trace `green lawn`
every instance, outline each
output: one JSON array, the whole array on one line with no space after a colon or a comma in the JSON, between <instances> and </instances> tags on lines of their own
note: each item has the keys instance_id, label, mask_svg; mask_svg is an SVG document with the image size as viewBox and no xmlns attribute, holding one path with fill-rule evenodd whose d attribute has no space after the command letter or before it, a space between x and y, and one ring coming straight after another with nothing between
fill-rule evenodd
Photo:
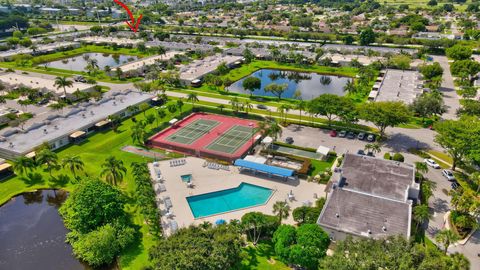
<instances>
[{"instance_id":1,"label":"green lawn","mask_svg":"<svg viewBox=\"0 0 480 270\"><path fill-rule=\"evenodd\" d=\"M332 166L337 157L336 155L329 155L327 159L325 160L311 160L311 164L313 169L311 171L309 174L310 176L314 176L320 173L322 173L326 171L327 169L331 169Z\"/></svg>"},{"instance_id":2,"label":"green lawn","mask_svg":"<svg viewBox=\"0 0 480 270\"><path fill-rule=\"evenodd\" d=\"M78 174L93 177L99 177L101 170L101 165L108 156L114 156L122 160L127 167L128 171L120 187L126 194L130 196L134 194L135 186L133 179L130 173L130 164L133 162L142 162L149 161L149 159L141 156L125 152L120 149L127 145L133 145L131 134L131 129L134 124L131 119L127 119L122 123L117 132L112 131L100 132L96 133L91 136L84 142L79 145L73 145L57 151L59 159L73 155L79 156L85 164L84 173ZM74 184L70 181L73 177L69 171L62 169L53 173L54 177L52 178L45 172L41 169L36 169L29 177L15 176L0 183L0 204L4 203L14 196L24 192L38 189L53 188L62 188L69 191L73 190ZM141 214L137 206L134 203L128 206L128 210L132 215L135 223L141 226L142 237L140 242L132 246L120 256L120 263L121 269L141 269L148 264L148 249L154 242L153 237L148 234L148 229ZM173 115L167 112L167 116L161 122L166 122L178 114ZM140 113L134 117L138 120L144 119L144 114ZM156 113L154 108L147 110L146 115ZM183 110L191 110L191 105L185 105ZM153 130L156 126L156 122L148 127Z\"/></svg>"},{"instance_id":3,"label":"green lawn","mask_svg":"<svg viewBox=\"0 0 480 270\"><path fill-rule=\"evenodd\" d=\"M292 269L286 265L278 260L275 255L274 252L273 244L267 241L258 243L256 247L249 243L250 244L246 247L244 249L246 255L241 264L237 269L240 270L254 270L256 269L263 270L267 269L272 270L287 270Z\"/></svg>"},{"instance_id":4,"label":"green lawn","mask_svg":"<svg viewBox=\"0 0 480 270\"><path fill-rule=\"evenodd\" d=\"M93 76L88 75L85 71L75 71L52 68L47 66L46 68L41 64L72 57L85 53L95 53L118 54L137 56L137 57L142 58L149 54L140 52L136 49L122 48L117 48L115 49L109 46L85 45L84 46L74 49L66 51L62 51L44 55L36 56L26 64L21 66L16 64L15 62L0 62L0 67L5 68L42 73L58 76L70 76L78 74L84 75L85 77L108 82L121 83L131 81L135 81L135 79L121 81L115 78L110 77L102 70L97 70L97 75Z\"/></svg>"}]
</instances>

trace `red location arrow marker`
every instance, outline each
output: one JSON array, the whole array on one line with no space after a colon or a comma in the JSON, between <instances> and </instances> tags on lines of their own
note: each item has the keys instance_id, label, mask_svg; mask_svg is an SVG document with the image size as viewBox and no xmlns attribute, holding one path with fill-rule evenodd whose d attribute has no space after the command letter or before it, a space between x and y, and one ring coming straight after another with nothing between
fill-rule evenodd
<instances>
[{"instance_id":1,"label":"red location arrow marker","mask_svg":"<svg viewBox=\"0 0 480 270\"><path fill-rule=\"evenodd\" d=\"M135 19L132 13L128 7L125 4L118 0L112 0L126 10L130 18L130 21L132 22L126 21L125 21L130 28L133 32L137 32L142 18L143 17L142 13L135 21Z\"/></svg>"}]
</instances>

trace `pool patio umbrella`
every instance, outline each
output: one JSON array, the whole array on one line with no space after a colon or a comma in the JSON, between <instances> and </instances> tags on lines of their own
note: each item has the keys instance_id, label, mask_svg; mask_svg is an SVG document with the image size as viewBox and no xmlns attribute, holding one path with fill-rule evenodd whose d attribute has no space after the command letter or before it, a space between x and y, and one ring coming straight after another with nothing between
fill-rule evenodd
<instances>
[{"instance_id":1,"label":"pool patio umbrella","mask_svg":"<svg viewBox=\"0 0 480 270\"><path fill-rule=\"evenodd\" d=\"M223 219L217 219L215 223L217 225L221 225L226 224L226 221Z\"/></svg>"}]
</instances>

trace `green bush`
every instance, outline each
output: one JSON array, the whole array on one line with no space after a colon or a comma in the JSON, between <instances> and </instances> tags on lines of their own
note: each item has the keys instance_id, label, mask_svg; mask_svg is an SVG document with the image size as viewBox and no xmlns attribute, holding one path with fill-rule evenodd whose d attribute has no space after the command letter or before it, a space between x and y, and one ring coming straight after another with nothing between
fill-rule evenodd
<instances>
[{"instance_id":1,"label":"green bush","mask_svg":"<svg viewBox=\"0 0 480 270\"><path fill-rule=\"evenodd\" d=\"M384 159L389 160L393 159L392 158L390 154L390 152L389 154L388 152L384 154Z\"/></svg>"},{"instance_id":2,"label":"green bush","mask_svg":"<svg viewBox=\"0 0 480 270\"><path fill-rule=\"evenodd\" d=\"M400 162L404 162L404 157L403 155L399 153L395 153L392 158L392 160Z\"/></svg>"}]
</instances>

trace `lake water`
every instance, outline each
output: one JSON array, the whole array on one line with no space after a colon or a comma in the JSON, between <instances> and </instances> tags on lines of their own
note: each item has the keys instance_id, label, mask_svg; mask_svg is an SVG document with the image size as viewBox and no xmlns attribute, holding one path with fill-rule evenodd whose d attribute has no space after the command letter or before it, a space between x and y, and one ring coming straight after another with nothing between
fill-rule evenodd
<instances>
[{"instance_id":1,"label":"lake water","mask_svg":"<svg viewBox=\"0 0 480 270\"><path fill-rule=\"evenodd\" d=\"M67 197L67 193L63 191L44 190L30 193L25 193L14 198L10 201L0 207L0 269L20 269L24 270L55 269L83 270L87 268L72 255L72 249L70 245L64 242L67 231L57 210Z\"/></svg>"},{"instance_id":2,"label":"lake water","mask_svg":"<svg viewBox=\"0 0 480 270\"><path fill-rule=\"evenodd\" d=\"M89 59L95 59L100 69L103 70L105 66L109 66L113 69L124 64L138 60L138 57L136 56L117 54L90 53L89 53L86 53L73 57L60 60L54 61L47 63L47 67L55 68L74 71L85 71L85 67L88 65Z\"/></svg>"},{"instance_id":3,"label":"lake water","mask_svg":"<svg viewBox=\"0 0 480 270\"><path fill-rule=\"evenodd\" d=\"M250 92L244 89L242 85L245 78L252 76L259 78L261 81L261 88L253 92L254 95L263 96L271 96L275 97L275 95L264 90L266 86L272 83L281 84L286 83L288 86L281 98L294 98L294 94L298 89L301 93L301 98L304 100L310 100L326 93L342 96L346 94L343 87L352 79L348 77L336 76L313 73L307 73L269 69L261 69L244 78L237 81L228 87L228 91L237 93L250 94Z\"/></svg>"}]
</instances>

